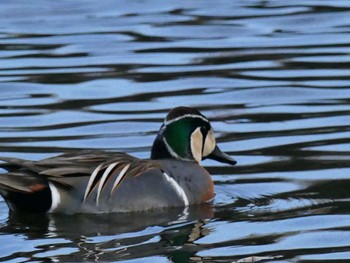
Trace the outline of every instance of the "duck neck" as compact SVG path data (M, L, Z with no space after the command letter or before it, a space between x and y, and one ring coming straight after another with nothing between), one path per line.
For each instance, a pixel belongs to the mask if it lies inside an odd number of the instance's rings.
M151 154L151 159L174 159L174 158L169 152L166 146L162 135L158 135L155 140L152 147Z

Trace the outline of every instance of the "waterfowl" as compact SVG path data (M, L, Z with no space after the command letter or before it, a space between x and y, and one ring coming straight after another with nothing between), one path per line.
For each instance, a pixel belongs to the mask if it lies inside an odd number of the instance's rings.
M209 158L232 165L237 164L235 160L220 150L216 144L213 129L208 119L197 110L193 108L183 107L177 107L169 111L157 135L152 147L150 159L140 159L121 152L82 151L65 154L37 161L0 157L3 162L0 166L8 171L0 175L0 193L5 200L10 210L19 212L60 213L104 213L138 211L168 207L177 207L210 202L214 197L214 186L210 174L199 163L204 159Z

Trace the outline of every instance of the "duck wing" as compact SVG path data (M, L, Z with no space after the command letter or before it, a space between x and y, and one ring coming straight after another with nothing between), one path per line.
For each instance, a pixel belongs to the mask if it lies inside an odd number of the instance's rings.
M0 174L0 189L7 191L14 191L30 193L47 186L50 181L58 182L66 187L74 187L82 177L87 177L91 176L98 166L101 171L113 163L117 162L124 163L134 162L140 160L125 153L111 152L89 151L78 151L80 152L65 153L61 155L37 161L25 160L26 159L14 158L0 157L0 161L4 161L0 165L0 167L8 171L8 173Z

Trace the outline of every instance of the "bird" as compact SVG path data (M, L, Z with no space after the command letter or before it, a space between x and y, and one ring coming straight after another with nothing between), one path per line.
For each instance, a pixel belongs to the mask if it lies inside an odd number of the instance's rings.
M142 211L172 207L185 207L198 204L209 203L214 199L214 184L208 171L201 165L201 161L208 158L235 166L236 161L229 155L221 151L217 145L213 129L208 119L195 108L180 106L170 110L164 120L153 143L150 159L140 159L126 153L91 150L83 150L64 153L57 156L35 161L16 158L0 157L0 167L7 171L0 175L0 192L11 212L26 213L61 213L65 214L88 213L116 213Z

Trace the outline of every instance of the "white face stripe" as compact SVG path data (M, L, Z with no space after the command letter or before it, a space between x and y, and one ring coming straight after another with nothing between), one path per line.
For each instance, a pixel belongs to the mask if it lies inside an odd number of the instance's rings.
M51 193L51 198L52 200L50 209L47 211L50 213L54 211L57 208L61 201L61 197L59 192L57 188L54 184L55 183L49 182L49 186Z
M212 153L215 148L216 144L216 141L213 129L210 129L205 139L203 150L203 157L205 157Z
M164 124L167 125L168 125L172 123L182 119L185 118L199 118L208 123L210 122L204 117L200 115L190 114L186 114L181 116L180 116L174 119L167 121L165 119Z
M194 159L199 163L201 162L202 158L203 141L203 137L200 126L199 127L195 129L195 130L191 135L190 141L191 145L191 152Z
M163 174L165 178L173 188L178 195L183 201L185 206L187 206L189 205L189 201L187 196L185 192L181 186L177 183L175 179L171 177L164 172L163 173Z

